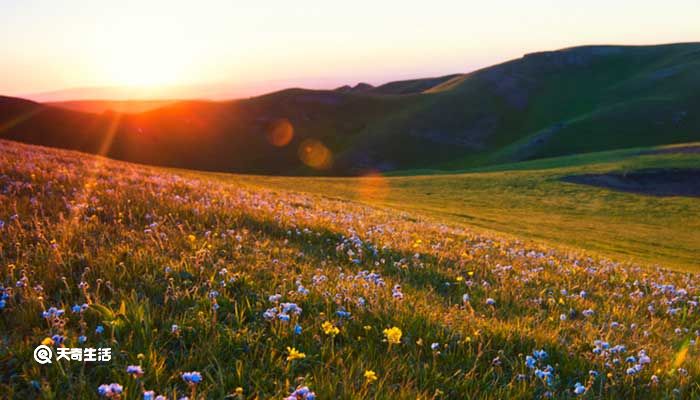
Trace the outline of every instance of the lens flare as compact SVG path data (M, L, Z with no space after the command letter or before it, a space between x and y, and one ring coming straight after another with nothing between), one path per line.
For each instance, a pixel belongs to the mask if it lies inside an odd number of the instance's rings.
M357 193L358 196L361 201L379 201L385 198L389 191L389 183L387 179L378 172L373 171L358 178Z
M268 142L274 146L279 147L284 147L290 143L294 135L294 128L288 119L284 118L275 121L269 126L266 135Z
M333 161L333 157L331 151L323 144L319 141L314 139L306 139L299 145L298 153L301 160L304 164L314 169L323 170L329 169L332 165Z

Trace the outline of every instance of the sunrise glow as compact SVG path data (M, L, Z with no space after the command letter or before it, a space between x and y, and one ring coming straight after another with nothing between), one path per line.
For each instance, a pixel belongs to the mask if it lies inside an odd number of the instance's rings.
M78 97L109 92L88 89L108 87L150 88L145 93L176 87L173 96L222 98L253 95L292 86L326 88L366 81L374 85L393 80L466 72L523 55L528 52L588 44L647 44L683 41L700 37L700 2L688 0L674 0L664 3L595 0L576 4L543 0L524 3L515 1L473 2L442 0L427 5L419 3L359 1L347 4L317 1L250 3L216 0L194 2L157 0L145 1L128 0L118 3L34 0L5 0L0 7L0 91L5 94L25 95L79 88Z

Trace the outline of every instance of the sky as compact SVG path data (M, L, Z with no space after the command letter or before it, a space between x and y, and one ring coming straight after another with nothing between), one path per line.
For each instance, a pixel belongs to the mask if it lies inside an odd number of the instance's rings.
M393 80L466 72L534 52L588 44L649 44L700 41L700 0L649 1L645 0L571 0L409 1L370 0L338 1L331 0L261 1L213 0L0 0L0 94L42 97L36 94L78 88L83 89L57 93L53 96L99 97L117 93L142 97L243 97L292 86L327 88L360 82L378 84Z

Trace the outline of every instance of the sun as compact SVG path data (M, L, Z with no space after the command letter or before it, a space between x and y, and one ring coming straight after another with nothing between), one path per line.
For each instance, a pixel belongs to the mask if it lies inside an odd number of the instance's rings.
M161 41L151 40L146 36L139 38L123 38L115 40L106 48L100 61L105 80L116 86L131 87L160 87L178 84L183 78L188 61L185 56L172 41Z
M106 68L108 71L108 79L114 84L119 86L138 87L144 87L163 86L176 84L181 77L182 67L170 57L159 56L157 50L155 54L139 49L129 49L125 51L118 52L111 57Z

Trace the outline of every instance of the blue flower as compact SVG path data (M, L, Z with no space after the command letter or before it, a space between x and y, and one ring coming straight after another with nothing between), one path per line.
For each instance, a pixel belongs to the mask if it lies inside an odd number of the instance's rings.
M182 379L189 384L194 385L198 384L202 381L202 377L200 373L196 371L191 371L193 372L186 372L182 374Z
M95 328L95 333L98 334L102 334L104 331L104 326L102 325L97 325L96 330Z
M143 376L144 372L141 366L137 365L130 365L128 366L127 367L126 372L131 375L138 377Z
M107 384L103 384L98 387L98 395L111 398L121 394L124 388L119 384L115 383L112 383L108 385Z
M79 344L83 344L87 341L87 337L83 335L79 336L78 340Z
M540 350L534 350L533 352L533 356L538 360L543 360L548 358L548 353L542 349Z
M300 308L297 304L293 303L282 303L281 305L283 313L291 313L295 315L300 315L302 312L302 308Z
M584 393L585 393L586 389L580 382L576 382L576 383L574 386L574 392L576 395L580 395Z
M296 324L293 331L295 335L301 335L302 333L302 329L301 325L297 324Z
M155 392L151 390L152 391L144 391L143 396L143 400L154 400L155 394Z
M496 305L496 301L492 298L487 298L486 300L486 304L490 306L494 306Z
M536 365L536 359L533 357L529 355L526 356L526 362L525 360L526 366L530 369L534 369Z
M283 400L316 400L316 396L314 392L310 391L309 387L303 386L304 387L299 387L295 390L287 397Z
M4 300L0 300L0 310L5 308L6 304L6 301Z
M276 303L280 301L282 297L283 296L279 294L275 294L270 296L269 295L268 300L271 302Z
M103 384L99 386L97 391L100 396L108 396L106 395L110 393L110 390L109 385L105 384Z

